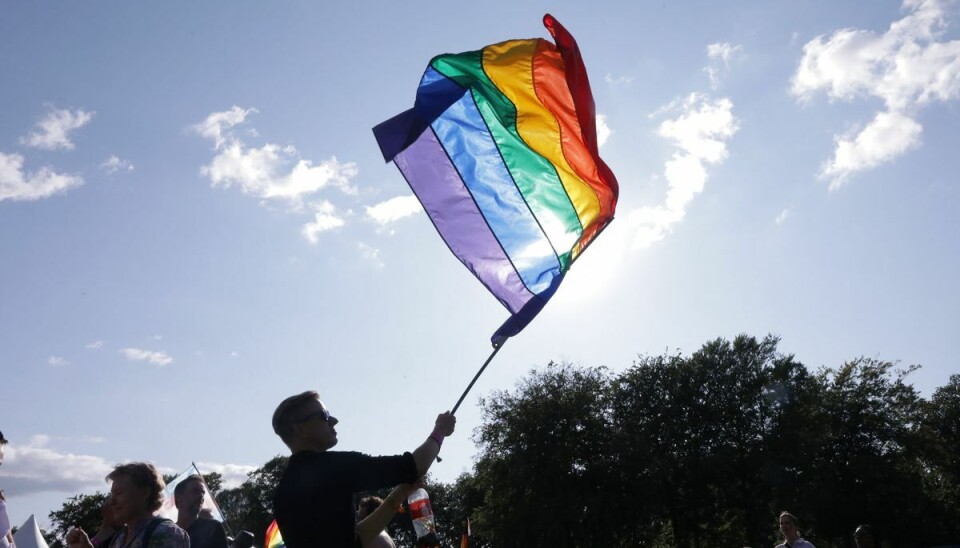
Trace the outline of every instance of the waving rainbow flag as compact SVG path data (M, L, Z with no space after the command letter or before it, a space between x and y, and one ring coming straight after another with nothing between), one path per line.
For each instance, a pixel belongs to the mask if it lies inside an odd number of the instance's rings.
M466 53L440 55L431 60L421 80L413 108L373 128L385 160L395 162L450 250L513 315L491 337L495 346L522 330L546 304L577 257L613 218L618 195L617 180L598 154L594 100L577 44L568 31L548 13L543 21L557 45L542 39L511 40Z
M276 520L273 520L268 527L265 536L264 548L282 548L285 546Z

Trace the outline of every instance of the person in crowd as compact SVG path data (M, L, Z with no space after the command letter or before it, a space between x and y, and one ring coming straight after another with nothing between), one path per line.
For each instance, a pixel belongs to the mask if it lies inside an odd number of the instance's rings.
M231 544L231 548L252 548L254 545L255 536L250 531L243 530L238 533L236 537Z
M161 508L164 498L163 493L165 485L161 475L151 463L133 462L116 466L106 479L112 482L110 492L110 505L116 522L125 524L110 542L109 548L190 548L189 535L168 519L154 517L154 513ZM93 544L82 529L74 527L67 533L67 548L93 548Z
M200 475L194 474L189 476L176 485L174 492L174 500L178 513L176 525L186 531L189 535L191 548L227 548L227 538L223 525L217 520L203 516L203 505L206 495L205 483Z
M855 543L857 548L879 548L879 544L872 526L867 524L862 524L855 529L854 536Z
M119 531L125 524L117 520L113 510L109 496L108 495L101 505L100 510L102 522L95 536L90 539L92 545L97 548L104 547L109 547L111 542L117 535Z
M379 497L373 496L363 497L359 503L357 513L358 531L359 525L364 519L373 514L375 510L382 506L384 501ZM385 530L382 530L368 542L364 543L361 538L361 543L364 548L396 548L394 541Z
M375 457L356 452L329 451L337 444L337 420L322 403L317 392L307 391L283 400L274 412L272 423L275 432L291 450L292 455L275 493L274 514L286 546L290 548L349 547L362 542L355 518L353 493L401 484L412 484L425 474L437 457L444 438L454 432L456 419L450 412L440 414L429 437L410 454Z
M798 528L798 521L794 515L786 511L782 511L779 516L779 528L784 538L784 542L777 545L777 548L815 548L813 544L803 539Z
M401 505L413 492L424 486L424 477L413 484L402 484L393 489L385 500L375 496L362 498L357 508L357 536L360 541L362 548L396 548L393 540L385 530Z
M0 490L0 548L8 548L14 545L12 529L6 509L5 497L1 488ZM4 448L8 441L0 431L0 465L2 465L4 456Z

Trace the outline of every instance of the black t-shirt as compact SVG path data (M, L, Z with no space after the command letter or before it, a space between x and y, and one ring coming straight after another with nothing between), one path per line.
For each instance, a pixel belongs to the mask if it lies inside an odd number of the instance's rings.
M355 512L353 498L355 492L394 486L403 483L412 483L418 478L415 460L410 453L395 456L375 457L356 452L322 452L302 451L292 455L276 491L274 502L274 513L285 545L289 548L347 548L355 545Z
M191 525L185 530L190 538L190 544L191 548L227 548L227 543L226 534L223 525L218 521L213 519L200 517Z

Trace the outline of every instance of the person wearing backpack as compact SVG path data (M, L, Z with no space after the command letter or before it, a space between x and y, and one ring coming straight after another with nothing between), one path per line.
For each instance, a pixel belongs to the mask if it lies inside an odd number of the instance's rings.
M134 462L116 466L106 479L112 482L110 493L110 505L117 522L126 524L110 541L108 546L102 546L97 548L190 548L189 536L171 520L154 516L155 512L161 508L164 498L163 492L165 485L160 474L152 464L140 462ZM67 548L94 548L87 534L80 528L74 527L67 533Z

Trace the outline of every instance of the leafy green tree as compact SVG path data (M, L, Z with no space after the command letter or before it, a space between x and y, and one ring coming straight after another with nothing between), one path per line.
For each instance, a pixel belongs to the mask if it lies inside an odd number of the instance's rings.
M264 538L267 528L272 521L273 496L288 462L288 456L277 456L249 474L247 480L236 488L221 490L215 497L234 533L244 530L252 532L258 540Z
M732 342L721 339L709 342L688 358L678 354L642 358L614 381L611 402L617 460L623 475L620 506L627 510L621 521L632 526L627 539L634 543L668 542L676 546L698 546L711 542L725 545L768 544L771 540L771 492L778 483L791 483L786 471L795 466L794 449L783 451L770 438L797 422L811 384L803 365L777 352L778 338L770 336L760 340L742 334Z
M809 495L807 508L817 513L809 521L822 544L846 542L857 523L873 523L883 538L898 546L925 546L938 542L939 533L931 521L939 512L934 501L924 489L926 469L923 456L929 453L929 437L923 427L924 401L905 378L918 368L896 369L894 363L860 357L835 370L823 369L818 376L823 388L820 407L822 431L818 439L807 442L817 446L817 452L807 467Z
M609 461L609 427L604 398L610 381L604 368L582 369L566 364L551 363L545 370L532 372L513 392L498 392L483 401L484 422L475 437L482 450L476 465L475 485L484 492L484 504L475 510L474 530L495 546L614 546L617 532L609 518L607 494L618 486Z
M107 498L107 494L98 492L92 495L78 494L68 499L59 510L50 512L49 517L52 526L46 537L51 548L66 548L66 533L75 526L80 527L90 535L96 534L101 522L100 508Z
M925 487L938 502L938 506L948 510L939 515L937 526L953 539L960 538L960 374L951 375L948 383L936 390L926 407L925 425L931 433L933 448L925 462L929 471Z

